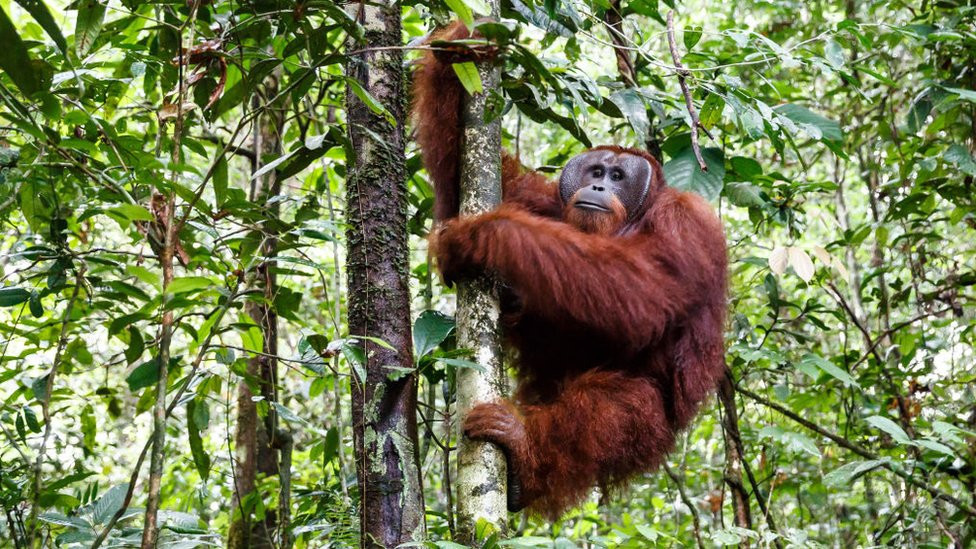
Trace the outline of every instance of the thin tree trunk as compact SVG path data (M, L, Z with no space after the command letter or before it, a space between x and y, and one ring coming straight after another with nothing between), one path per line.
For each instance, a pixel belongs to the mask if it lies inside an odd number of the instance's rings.
M742 461L743 457L740 452L740 435L738 427L738 414L735 399L735 390L728 372L720 381L718 392L718 397L723 411L722 424L725 441L726 465L724 479L732 494L735 525L747 529L752 529L751 517L748 494L743 483Z
M348 159L347 200L347 258L349 334L379 339L390 346L380 345L371 339L363 341L362 364L353 364L352 405L357 475L361 498L361 543L363 547L391 547L425 538L425 528L416 418L417 380L413 367L408 276L407 203L404 125L406 118L400 3L395 0L385 0L375 3L350 4L352 14L365 30L361 42L351 38L346 49L360 51L347 63L346 74L357 81L386 111L385 116L372 111L348 88L346 96L347 122L353 157Z
M612 44L617 63L619 78L626 88L638 88L635 66L631 53L634 43L626 34L623 24L624 20L620 6L620 0L611 0L608 8L604 11L603 21ZM654 120L654 110L646 109L648 119L650 123L645 140L645 149L658 160L663 162L663 159L657 126Z
M290 501L288 473L282 473L278 452L287 449L290 453L290 434L279 432L276 409L272 405L277 402L277 367L278 335L277 316L272 303L277 290L274 258L277 254L277 236L269 224L263 224L259 254L266 259L257 268L256 286L263 292L263 302L249 301L245 303L245 312L259 327L262 334L262 354L248 359L247 376L260 380L260 395L269 408L263 418L259 416L253 392L244 379L238 385L238 414L235 437L237 460L235 471L235 489L232 506L236 515L228 531L228 548L275 548L275 529L278 524L283 525L278 537L285 539L288 517L278 517L274 511L267 512L264 519L256 522L251 519L255 501L245 499L256 490L257 474L282 476L279 511L287 511L285 504ZM279 106L273 106L260 116L254 133L255 171L261 168L263 158L277 158L282 154L281 133L284 128L283 109ZM252 180L249 199L255 203L264 204L272 197L280 193L281 183L273 171ZM265 97L274 97L277 93L280 74L276 72L265 81ZM278 208L276 203L267 207L269 219L277 217Z
M507 393L499 333L499 307L497 291L493 281L484 277L468 282L459 282L457 293L457 346L473 350L473 360L484 368L484 373L468 368L459 370L457 377L457 418L462 419L477 402L498 400ZM498 90L500 70L496 65L481 63L478 68L485 92L467 97L462 115L464 126L462 141L460 200L460 215L471 215L491 210L501 202L501 137L499 116L489 123L484 123L488 110L488 97L491 92ZM482 519L504 534L507 529L507 464L503 453L493 444L470 440L458 434L457 514L458 539L465 543L473 543L477 523ZM492 12L498 14L498 1L493 1Z
M157 356L158 374L153 412L153 428L147 501L141 545L141 549L154 549L157 545L159 532L158 515L163 467L166 427L166 395L168 383L168 370L174 319L172 310L163 308L161 319ZM162 292L164 296L174 277L174 260L179 237L175 225L175 194L171 189L166 195L154 194L151 200L152 209L156 219L155 234L162 237L162 248L157 252L162 271ZM183 102L186 93L185 66L181 47L179 60L178 93L176 98L177 112L173 128L173 145L171 155L172 166L171 178L175 185L179 180L179 171L175 168L182 160L181 144L184 122ZM189 20L191 24L196 15L194 6ZM183 36L179 38L182 44Z

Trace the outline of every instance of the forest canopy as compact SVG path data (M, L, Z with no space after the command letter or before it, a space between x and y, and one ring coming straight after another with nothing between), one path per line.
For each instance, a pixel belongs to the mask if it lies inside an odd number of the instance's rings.
M411 547L462 547L457 514L458 372L484 369L456 333L457 292L441 283L428 252L434 195L408 120L410 76L432 30L457 19L480 30L497 48L498 84L468 60L453 66L467 92L484 100L486 121L501 121L501 143L527 167L555 176L570 158L596 144L642 148L661 160L668 185L704 196L721 216L729 248L729 301L725 337L729 384L707 403L658 471L638 476L623 491L599 491L556 521L512 513L504 527L479 524L477 545L486 547L833 546L969 547L976 541L976 314L976 6L965 0L908 2L573 0L504 0L494 18L485 0L359 3L256 1L4 0L0 13L0 547L339 547L383 545L381 534Z

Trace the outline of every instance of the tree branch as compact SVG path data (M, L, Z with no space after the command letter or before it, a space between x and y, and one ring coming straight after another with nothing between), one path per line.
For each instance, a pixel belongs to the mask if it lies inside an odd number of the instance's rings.
M674 21L674 10L668 12L667 21L667 32L669 47L681 89L684 96L687 110L691 118L691 144L700 168L702 172L707 172L708 168L703 158L699 142L698 129L703 128L699 119L698 113L693 103L691 93L686 81L686 77L690 74L680 62L680 56L678 52L675 38Z
M803 418L791 410L737 385L734 390L753 400L780 413L806 428L831 440L840 446L860 456L870 460L882 460L879 455L858 445L843 437L827 430ZM933 497L949 503L971 516L976 517L976 508L965 502L930 485L930 483L918 480L914 476L898 467L894 463L882 461L881 466L904 479L911 484L926 491Z

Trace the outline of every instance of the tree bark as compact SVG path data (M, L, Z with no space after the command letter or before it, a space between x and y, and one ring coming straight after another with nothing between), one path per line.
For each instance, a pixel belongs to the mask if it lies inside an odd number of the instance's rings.
M498 294L493 281L483 277L472 281L459 283L457 293L457 346L473 350L473 360L484 368L484 373L468 368L459 370L457 377L457 408L458 426L471 408L478 402L499 400L507 394L500 341ZM499 116L486 124L485 119L489 112L489 94L498 89L500 78L500 68L489 63L480 63L478 69L485 92L466 98L462 116L463 126L460 189L460 215L471 215L491 210L501 202L501 134ZM476 523L483 519L503 535L507 529L507 499L506 458L498 447L488 443L469 440L458 433L457 530L461 543L474 543ZM493 14L498 12L497 0L493 5Z
M732 494L734 519L736 526L748 529L752 528L748 494L743 482L741 446L741 439L738 427L738 414L735 402L735 390L728 372L720 381L718 391L718 397L723 411L722 424L725 441L726 466L724 479Z
M352 144L352 157L348 159L347 198L347 258L349 334L377 339L389 344L389 348L370 339L362 341L362 363L352 365L352 405L357 477L360 489L361 546L366 547L395 547L402 543L422 540L425 535L424 510L420 474L416 415L417 379L413 369L408 270L406 163L404 129L406 117L400 3L395 0L385 0L375 3L350 4L352 14L365 30L361 41L350 38L346 50L358 52L349 59L345 72L385 109L385 113L372 112L349 87L346 96L348 133Z
M228 532L228 548L276 548L274 532L279 518L274 511L269 510L262 521L252 521L254 501L245 499L255 491L258 475L281 475L278 455L282 439L286 439L290 449L290 435L279 432L277 414L272 404L277 402L277 367L278 333L277 316L272 303L277 290L274 258L277 254L278 241L271 224L265 223L262 227L261 242L258 254L267 259L257 266L256 284L264 299L260 302L247 300L244 311L259 327L262 334L262 354L249 358L246 371L249 378L260 380L259 395L268 408L263 418L258 413L258 403L254 399L254 392L244 379L238 385L238 414L235 437L237 460L235 464L235 488L232 503L235 515ZM261 168L263 158L278 158L282 153L281 134L284 124L283 108L272 106L259 117L254 133L255 171ZM265 204L269 198L280 194L281 183L273 170L252 180L249 199L258 204ZM277 96L279 74L275 73L265 81L265 98ZM279 501L290 502L287 483L283 483ZM268 218L277 218L278 208L276 202L268 207Z

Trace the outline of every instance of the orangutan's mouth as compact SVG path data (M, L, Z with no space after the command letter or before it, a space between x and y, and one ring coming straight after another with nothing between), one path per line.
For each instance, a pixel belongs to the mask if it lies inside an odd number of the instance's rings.
M582 209L592 210L606 212L612 211L604 205L595 202L587 201L578 201L574 203L574 207Z

